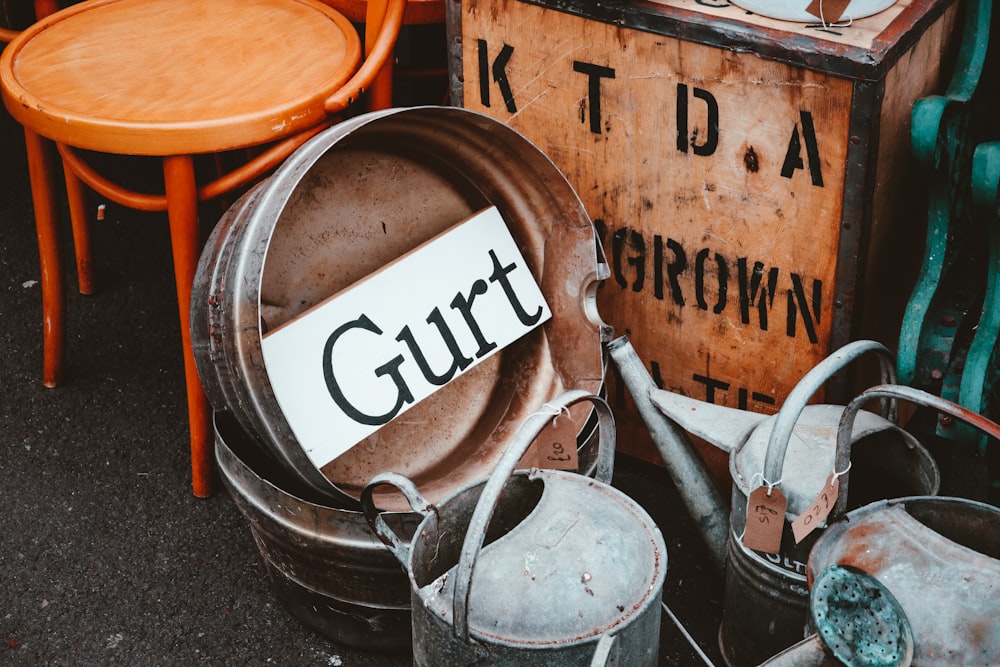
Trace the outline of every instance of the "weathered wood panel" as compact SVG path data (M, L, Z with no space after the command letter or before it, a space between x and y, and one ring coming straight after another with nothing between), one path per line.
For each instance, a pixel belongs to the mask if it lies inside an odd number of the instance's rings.
M598 226L612 272L599 295L600 314L621 334L628 334L660 385L687 395L762 412L774 411L800 376L835 348L869 330L893 346L909 285L885 270L886 262L900 263L900 247L918 264L913 163L909 158L909 109L915 99L940 88L942 56L953 38L957 6L947 2L901 1L883 13L844 27L803 26L757 17L724 3L684 0L596 7L591 18L585 3L559 2L557 8L513 0L461 0L461 62L453 63L464 106L503 120L535 142L567 176ZM610 378L625 451L656 460L643 427L623 392Z

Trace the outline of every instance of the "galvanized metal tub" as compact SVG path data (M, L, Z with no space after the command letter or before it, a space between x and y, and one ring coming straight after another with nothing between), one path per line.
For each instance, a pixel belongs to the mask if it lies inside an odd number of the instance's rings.
M518 425L554 395L572 388L598 393L603 383L602 341L611 336L596 312L596 285L608 275L593 225L575 192L553 163L525 138L499 121L463 109L444 107L419 107L366 114L334 126L303 145L268 179L238 201L218 223L203 252L192 291L192 346L205 391L216 410L227 410L284 466L312 488L343 506L354 506L363 486L376 474L388 468L409 476L430 499L440 499L455 489L488 475ZM386 265L452 225L491 205L499 210L554 315L551 320L445 386L336 459L318 470L301 449L275 398L261 352L262 335ZM566 421L572 443L589 417L585 410Z
M410 651L411 623L409 581L393 556L370 531L362 512L328 506L320 495L276 464L272 456L249 437L229 414L217 413L214 420L216 461L223 481L248 524L266 567L275 596L304 624L340 644L375 651ZM385 517L403 539L409 540L423 516L413 513L390 513Z
M593 225L566 179L531 143L498 121L456 108L424 107L366 114L330 128L303 145L270 177L238 200L216 225L202 255L192 292L192 342L201 380L217 413L217 455L223 478L247 518L280 599L308 625L345 644L376 648L409 647L409 595L405 574L363 523L356 497L371 476L389 468L411 475L430 498L443 496L472 478L485 477L524 417L540 410L547 400L568 387L600 392L604 373L601 341L610 334L597 315L594 298L598 282L607 275ZM491 204L500 211L553 312L552 320L443 388L319 471L300 447L275 398L261 351L262 335L386 265L457 222ZM585 405L560 418L562 442L576 444L582 473L594 468L597 421ZM415 526L408 506L393 515L407 539ZM379 501L391 510L392 497Z

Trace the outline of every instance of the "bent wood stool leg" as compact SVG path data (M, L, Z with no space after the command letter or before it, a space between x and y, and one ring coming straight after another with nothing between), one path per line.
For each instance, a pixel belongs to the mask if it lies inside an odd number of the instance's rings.
M190 338L190 296L197 265L200 247L198 220L198 198L193 161L190 156L168 156L162 160L178 302L187 395L191 445L192 491L196 497L208 497L212 490L212 466L210 450L210 409L197 372Z
M366 110L373 111L387 109L392 106L394 56L390 54L385 63L373 80L366 96ZM369 57L376 44L384 22L388 4L387 0L368 0L366 9L365 36L365 58Z
M56 387L62 380L65 347L65 299L57 229L57 209L54 196L54 159L52 143L25 127L26 150L39 253L43 311L43 382L46 387Z
M74 247L78 280L78 291L82 294L93 294L95 290L92 271L90 231L87 209L87 193L81 181L67 164L63 161L63 169L72 226Z

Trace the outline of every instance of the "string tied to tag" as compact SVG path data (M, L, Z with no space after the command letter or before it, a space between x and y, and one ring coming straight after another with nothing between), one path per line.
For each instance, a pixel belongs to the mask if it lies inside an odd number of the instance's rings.
M824 524L837 501L839 493L839 478L845 475L850 471L852 465L849 460L847 467L842 471L832 471L823 486L819 491L816 497L801 513L792 523L793 534L796 544L800 542L815 529Z
M564 405L560 406L555 406L549 403L545 403L541 407L535 414L546 415L550 415L553 417L552 421L552 425L556 427L558 418L564 413L568 418L571 414L568 407Z
M843 28L850 27L853 23L853 17L847 17L846 23L838 23L835 21L827 23L823 8L823 0L819 0L819 12L822 25L824 30L832 28Z
M761 485L766 487L766 495L770 498L774 489L779 486L783 481L783 477L773 482L771 482L765 478L763 472L756 472L751 478L749 488L755 488L754 482L759 478L761 482Z
M852 467L852 462L848 460L848 465L843 471L839 472L835 471L832 473L833 479L838 479L842 476L848 474Z

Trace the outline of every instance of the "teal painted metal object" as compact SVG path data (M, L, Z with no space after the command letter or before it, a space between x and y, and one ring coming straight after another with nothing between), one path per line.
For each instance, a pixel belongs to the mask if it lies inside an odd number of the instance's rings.
M997 379L1000 356L1000 142L989 142L976 147L972 168L972 200L976 214L987 221L989 240L986 287L981 315L966 357L960 385L959 404L995 419L998 412ZM988 475L992 489L990 495L995 504L1000 498L1000 453L995 445L990 450L989 439L963 424L956 424L956 437L962 441L972 441L978 444L978 453L984 457L989 470Z
M913 634L906 615L898 601L878 579L853 566L834 565L822 570L811 589L810 608L813 624L826 647L842 664L854 667L905 667L911 664L914 648Z
M982 245L975 243L976 227L969 206L973 148L986 123L982 116L983 103L979 85L986 63L991 21L992 0L970 0L967 5L961 49L951 82L945 94L926 97L917 101L912 112L911 139L914 153L928 173L928 214L925 253L917 283L911 295L902 324L897 362L900 382L924 389L939 391L950 365L952 344L975 303L972 287L983 283L967 274L982 264L971 257Z
M997 189L1000 182L1000 104L997 100L1000 80L1000 57L991 0L969 0L965 7L964 32L953 76L945 94L919 99L912 112L911 140L915 156L922 163L928 178L928 211L925 255L917 282L908 303L901 329L897 362L900 382L937 394L976 412L995 418L1000 415L1000 402L995 392L1000 348L1000 220ZM1000 453L991 450L987 438L946 416L938 418L936 435L965 446L964 452L984 458L990 469L991 501L1000 504Z

